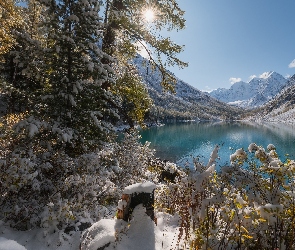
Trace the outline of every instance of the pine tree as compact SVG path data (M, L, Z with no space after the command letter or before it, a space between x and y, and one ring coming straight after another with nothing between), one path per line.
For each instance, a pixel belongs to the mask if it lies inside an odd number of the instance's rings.
M41 5L35 0L27 0L25 3L27 7L16 7L20 16L21 14L21 25L10 26L9 34L13 43L2 56L1 73L1 91L5 97L8 105L6 113L11 114L32 110L31 104L33 95L30 95L40 88L39 84L40 80L40 71L37 66L41 59L37 59L40 54L40 48L42 41L44 44L44 38L39 28L39 25L41 21ZM26 74L27 70L31 73Z
M112 124L119 117L114 107L118 106L112 92L101 87L104 82L113 83L114 72L110 65L102 63L102 58L106 58L110 62L114 60L101 50L99 45L102 35L102 26L99 15L99 2L92 0L74 0L54 1L40 0L27 5L27 12L33 17L32 9L37 3L40 15L35 16L40 22L36 25L28 25L21 29L17 29L13 33L16 44L10 51L11 60L14 77L18 79L17 86L13 85L26 98L26 106L17 117L10 122L6 119L4 123L8 125L3 131L2 139L7 143L1 143L0 151L1 155L1 192L7 194L0 199L1 211L0 216L12 221L16 222L15 227L23 229L33 225L39 226L45 223L54 223L53 228L57 229L57 224L61 223L63 227L67 226L70 212L76 210L66 206L76 206L71 200L78 195L75 191L64 183L72 179L74 183L76 177L85 180L84 185L89 185L89 194L99 185L95 181L91 185L87 166L76 166L76 160L82 155L103 148L105 143L111 141L114 134ZM55 214L55 220L49 214L66 208L67 214ZM76 223L77 217L73 217L70 223ZM55 208L52 212L52 207L50 201ZM102 170L94 169L97 173Z
M121 173L119 160L115 159L115 145L110 143L114 136L113 125L119 117L118 113L130 123L143 120L143 116L150 104L146 89L141 85L141 80L130 61L136 53L136 40L119 27L133 23L125 21L111 28L115 33L115 40L108 44L112 47L115 45L116 53L109 55L110 51L105 49L104 25L99 15L100 3L95 0L28 0L24 9L26 25L11 31L15 43L6 54L9 65L7 74L1 68L1 75L6 75L7 89L12 88L10 93L16 93L19 107L16 111L12 109L1 127L0 158L0 192L4 195L0 196L0 218L10 221L15 227L23 229L33 226L42 226L54 231L70 226L77 226L82 220L90 222L99 217L96 207L101 203L96 197L105 195L107 184L115 188L113 182ZM132 151L128 152L128 156L116 156L124 161L121 166L126 166L123 171L126 176L131 172L125 159L133 158ZM124 3L124 12L133 7L133 1ZM144 168L146 167L146 157L139 158ZM118 152L122 155L126 151L123 146ZM142 148L137 144L138 155ZM132 169L137 168L137 163L134 163ZM15 102L10 106L15 108ZM116 12L112 9L112 16ZM110 20L117 20L113 16ZM119 36L125 36L123 40Z
M108 65L101 62L102 58L106 57L111 61L110 57L101 51L98 45L101 37L101 25L98 14L99 4L95 1L82 1L72 0L70 1L40 1L46 11L42 13L44 17L39 26L43 33L43 40L37 40L27 32L19 32L15 35L24 45L20 51L14 52L14 62L17 61L17 67L22 69L20 74L32 83L28 85L26 96L31 96L30 121L35 121L35 125L41 132L41 127L36 124L42 123L42 129L49 130L51 137L51 143L57 149L65 148L68 155L74 156L95 148L106 139L112 127L110 123L117 115L113 107L115 102L111 92L100 87L105 81L113 82L112 77L113 71ZM31 122L26 125L22 125L21 129L27 129Z

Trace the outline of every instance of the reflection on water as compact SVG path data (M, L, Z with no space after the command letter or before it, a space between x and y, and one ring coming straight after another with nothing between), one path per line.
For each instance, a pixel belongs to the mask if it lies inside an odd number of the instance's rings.
M266 148L269 143L274 144L280 157L284 158L285 154L289 154L288 158L295 159L295 126L291 125L274 123L265 123L261 124L255 123L235 122L231 123L225 122L218 122L214 123L204 122L198 123L184 123L170 124L160 127L154 127L141 132L143 142L147 141L151 142L151 147L156 148L156 156L165 159L176 162L180 165L184 165L186 161L192 162L192 157L199 157L200 161L207 162L216 144L221 146L219 153L220 158L218 163L221 167L229 162L229 156L237 149L242 148L247 149L250 143L254 142Z

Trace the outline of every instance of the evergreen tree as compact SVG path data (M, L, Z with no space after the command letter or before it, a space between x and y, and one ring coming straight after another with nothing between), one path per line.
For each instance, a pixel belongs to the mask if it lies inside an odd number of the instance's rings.
M44 6L43 19L39 26L43 33L44 41L37 40L27 32L17 32L16 37L24 44L20 50L12 52L17 68L21 69L20 75L24 76L31 83L27 87L26 96L31 96L31 105L28 123L23 123L17 128L29 130L32 123L36 130L30 134L37 134L43 129L49 131L51 139L50 144L57 149L64 148L68 155L74 156L98 147L96 146L107 139L111 126L110 122L117 115L115 110L111 108L115 101L110 91L104 89L100 86L106 81L113 82L112 78L113 70L106 64L102 64L101 60L104 56L111 60L109 56L102 52L98 46L101 35L101 25L98 14L99 4L95 1L72 1L40 1ZM44 133L47 141L48 134Z
M13 111L6 117L2 138L7 143L1 143L1 176L1 192L6 194L0 198L1 212L1 217L16 222L15 227L24 229L33 225L44 225L50 223L57 231L57 224L61 224L63 228L72 223L76 223L77 217L70 217L71 211L76 211L81 204L76 206L72 200L79 194L65 184L72 179L74 183L77 178L86 178L83 184L89 187L87 192L92 193L94 188L98 188L95 180L90 186L88 166L80 166L75 163L79 156L103 147L105 143L111 141L114 134L112 130L112 123L119 117L114 106L118 106L112 92L101 87L105 81L112 84L114 72L110 66L101 62L105 56L110 63L113 59L99 49L99 42L102 36L102 26L99 15L99 2L91 0L76 0L50 1L42 0L28 2L26 11L33 17L32 9L37 3L40 16L36 11L37 25L28 25L12 32L16 43L9 53L10 60L13 77L10 82L13 87L26 98L26 102L20 102L26 105L14 119L10 119L13 115ZM95 169L93 178L98 178L99 169ZM65 209L66 213L54 213L60 209ZM85 199L84 205L89 201Z
M9 33L13 42L6 52L2 54L1 75L2 80L1 83L1 91L5 97L8 106L6 112L10 114L32 110L33 109L31 97L35 96L31 94L40 88L40 70L38 66L40 62L40 48L42 41L44 44L44 37L39 27L41 20L41 5L35 0L27 0L25 3L27 7L16 7L20 16L21 14L21 24L12 26L9 27ZM30 73L26 74L27 70Z
M5 69L0 71L5 80L5 91L10 95L14 94L10 112L3 120L4 126L1 127L0 158L1 171L0 176L0 192L4 195L0 197L0 217L11 222L15 227L23 229L33 226L43 226L56 231L71 225L76 227L81 220L89 222L98 217L95 208L101 203L96 197L105 195L108 183L115 187L115 181L122 172L127 176L139 166L135 161L129 170L127 159L132 159L134 151L128 151L128 155L124 156L125 150L123 145L121 152L110 143L114 135L112 126L119 117L118 113L131 124L135 121L142 121L146 110L150 105L147 92L130 61L136 53L136 40L120 25L134 25L133 33L143 31L141 23L137 28L127 8L137 8L132 1L123 3L124 12L116 16L122 18L117 26L111 26L116 22L114 6L110 9L106 23L102 23L99 15L100 2L93 0L28 0L24 9L26 25L10 30L14 43L5 54L5 62L1 64ZM106 48L106 34L104 35L106 24L115 32L115 40L110 40L109 48L115 48L115 54ZM137 154L147 155L142 157L138 156L142 169L146 168L146 159L151 154L142 152L140 145L136 145ZM131 21L124 24L126 17ZM115 150L120 153L116 156Z

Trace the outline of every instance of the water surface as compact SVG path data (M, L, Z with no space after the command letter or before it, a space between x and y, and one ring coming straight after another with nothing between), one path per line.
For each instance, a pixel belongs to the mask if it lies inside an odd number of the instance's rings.
M184 165L187 161L191 163L193 157L198 157L201 162L207 163L212 151L216 144L220 146L218 165L222 166L229 163L229 156L237 149L244 148L246 151L250 143L254 142L258 145L262 146L266 148L268 144L274 144L280 157L286 160L286 153L290 159L295 159L295 126L291 125L275 123L267 123L259 124L255 123L231 122L203 122L197 123L193 122L191 123L181 123L167 124L161 127L154 127L141 131L142 142L147 141L151 142L151 147L156 149L156 156L165 159L176 162L180 165Z

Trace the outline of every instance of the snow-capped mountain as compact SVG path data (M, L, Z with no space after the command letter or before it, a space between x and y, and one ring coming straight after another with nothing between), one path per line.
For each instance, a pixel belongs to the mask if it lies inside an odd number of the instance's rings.
M138 69L139 73L144 80L144 81L148 88L152 88L156 91L162 94L163 90L163 89L161 85L161 81L162 75L160 71L157 68L153 70L148 60L140 56L137 56L134 60L134 62ZM175 90L176 91L175 96L185 100L191 100L196 98L201 99L205 98L206 99L208 98L208 94L204 93L201 91L194 88L188 84L179 79L178 78Z
M221 102L212 97L207 93L201 91L178 79L175 88L175 94L164 91L161 85L162 75L160 71L156 68L152 68L148 60L139 55L133 61L147 88L150 95L153 100L157 110L161 112L162 114L160 118L165 119L168 117L176 119L202 119L200 120L209 119L232 118L238 115L241 111L241 110Z
M220 88L211 92L210 95L215 98L226 103L243 107L254 108L262 105L271 99L277 94L286 86L287 80L281 75L273 71L264 73L259 77L255 77L250 81L246 83L242 81L234 83L229 89Z
M294 123L295 121L295 75L294 75L288 79L286 83L286 87L278 94L271 100L259 109L258 108L257 113L254 117L255 120L260 119L267 121L274 121L281 122L281 121Z

